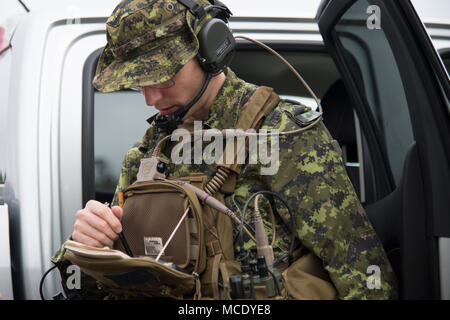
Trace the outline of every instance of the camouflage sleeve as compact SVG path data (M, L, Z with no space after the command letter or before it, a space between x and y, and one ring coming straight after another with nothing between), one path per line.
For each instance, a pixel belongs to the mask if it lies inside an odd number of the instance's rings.
M259 167L248 165L239 178L243 183L237 190L237 195L245 198L255 191L253 186L257 185L256 189L267 188L281 196L295 213L296 219L296 237L321 260L337 290L339 299L391 299L396 298L394 275L385 252L358 199L338 152L334 149L327 131L321 122L311 129L298 134L279 136L279 155L278 170L274 175L259 176ZM277 108L266 120L263 127L269 130L275 128L281 131L294 130L300 128L292 119L292 113L284 112L283 109L295 109L296 106L281 103ZM381 276L381 289L369 289L367 283L369 266L379 267ZM289 242L289 233L285 232L276 237L282 237L277 243L286 249Z

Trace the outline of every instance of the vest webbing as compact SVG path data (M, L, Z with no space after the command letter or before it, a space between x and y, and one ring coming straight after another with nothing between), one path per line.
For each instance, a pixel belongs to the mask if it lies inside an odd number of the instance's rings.
M262 124L264 120L280 102L280 98L271 87L262 86L257 88L255 92L244 106L235 128L245 131L249 129L253 129L258 130ZM229 194L234 192L237 176L239 175L242 165L237 162L239 151L237 148L239 145L232 140L226 146L224 154L224 160L225 158L226 150L234 149L234 161L230 164L218 164L217 167L224 167L232 171L228 178L223 185L221 189L224 192ZM241 147L245 147L244 143Z

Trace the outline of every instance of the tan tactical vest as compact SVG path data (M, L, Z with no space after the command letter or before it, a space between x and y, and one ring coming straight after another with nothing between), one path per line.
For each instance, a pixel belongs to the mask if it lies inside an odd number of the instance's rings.
M126 238L133 253L133 257L124 254L125 250L119 240L115 244L114 249L89 247L72 241L66 243L65 257L99 282L103 289L111 293L110 297L122 299L127 298L220 299L231 299L229 277L234 274L241 274L240 263L235 260L232 230L232 222L229 217L202 203L191 189L170 181L135 182L124 191L125 202L122 223ZM335 299L336 291L321 263L312 253L303 248L296 252L298 258L293 264L277 267L282 276L280 290L270 299ZM245 105L238 121L236 129L258 129L267 115L277 106L280 100L271 88L260 87ZM224 193L228 194L233 193L240 168L238 164L224 165L231 173L214 197L224 204ZM208 181L208 177L200 173L177 179L182 180L202 189ZM257 283L253 288L252 297L258 299L268 299L267 286ZM158 261L155 259L179 222L179 227ZM180 220L186 211L186 218Z

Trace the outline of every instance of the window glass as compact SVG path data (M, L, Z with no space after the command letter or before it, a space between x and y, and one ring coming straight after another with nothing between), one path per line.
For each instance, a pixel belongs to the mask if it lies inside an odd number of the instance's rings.
M146 119L157 113L156 109L145 104L145 100L141 93L129 90L110 93L105 93L95 92L94 97L94 137L95 171L95 193L112 193L117 184L121 169L121 164L125 154L136 142L142 138L148 126Z
M371 1L361 0L355 3L342 17L335 28L335 36L342 47L346 64L351 71L362 95L366 100L378 128L378 135L384 145L395 181L397 185L402 175L404 160L407 152L414 139L409 115L408 106L403 85L393 52L380 23L383 15L379 7L373 6Z

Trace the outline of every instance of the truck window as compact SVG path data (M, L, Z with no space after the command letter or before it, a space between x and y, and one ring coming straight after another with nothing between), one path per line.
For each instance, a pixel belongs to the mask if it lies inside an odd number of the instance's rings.
M359 74L361 78L359 82L360 88L366 98L378 129L378 135L384 144L394 179L397 185L401 177L406 152L414 140L405 92L395 58L390 45L382 28L378 29L368 29L366 22L367 16L366 11L370 4L367 0L360 0L353 5L343 16L335 28L336 35L345 53L344 58L347 64L360 70L354 74Z
M113 193L117 184L121 169L121 165L123 158L126 153L138 140L142 138L148 126L147 119L157 112L155 108L147 106L144 98L141 93L130 90L108 93L94 92L94 134L95 188L96 198L103 198L108 199ZM112 196L111 199L104 201L112 201Z

